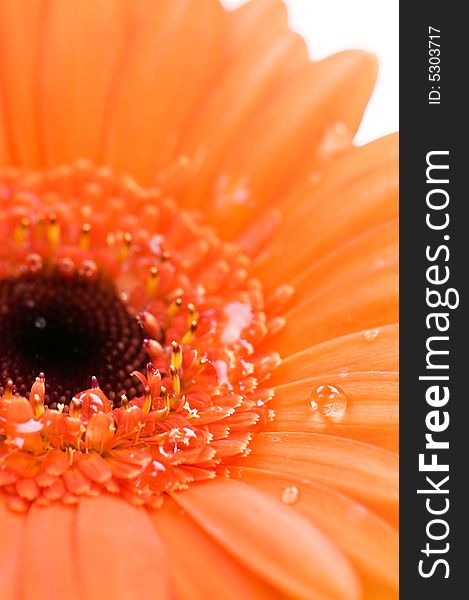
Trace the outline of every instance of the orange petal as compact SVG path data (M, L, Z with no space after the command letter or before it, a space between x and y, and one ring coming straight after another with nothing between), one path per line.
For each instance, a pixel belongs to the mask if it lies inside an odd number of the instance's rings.
M76 514L76 510L65 506L58 501L42 509L33 505L28 513L25 535L25 543L22 564L22 575L21 580L23 588L24 600L78 600L83 597L83 590L77 566L74 532Z
M392 219L365 232L357 238L343 244L322 259L314 263L291 281L296 291L294 300L298 302L305 301L312 301L317 296L329 291L333 293L334 289L338 289L368 274L391 268L397 265L398 259L398 219Z
M212 80L219 63L221 32L221 7L215 0L207 0L201 3L195 0L164 0L156 3L136 2L134 19L139 20L126 52L124 65L115 84L107 124L105 160L118 170L130 171L139 181L154 182L157 169L169 166L170 160L178 158L176 152L180 137ZM134 141L130 150L129 139Z
M375 445L394 452L398 451L398 374L390 372L349 372L317 376L275 387L275 396L270 405L275 411L275 419L266 426L269 431L298 432L318 432L348 437ZM311 407L311 393L321 385L331 385L339 388L345 395L346 406L339 406L339 412L344 411L342 416L332 417L325 415L319 407L315 412Z
M320 141L330 127L340 121L349 133L349 145L360 120L375 81L376 73L376 60L365 52L351 51L337 54L319 62L309 64L285 85L280 87L272 96L268 105L263 107L238 134L238 138L232 145L221 168L223 187L220 191L220 182L215 182L212 220L214 224L223 224L225 232L230 227L229 235L233 236L240 233L260 206L269 206L273 197L278 198L306 176L313 164L321 161L317 153Z
M282 355L287 356L319 343L357 331L378 328L398 321L398 277L397 266L364 276L330 292L326 292L312 301L307 301L295 306L285 314L286 326L267 343Z
M3 92L0 95L0 164L5 165L10 165L12 158L10 155L9 141L8 137L9 137L8 133L6 129L6 122L7 118L5 112ZM0 87L1 85L1 73L0 75Z
M112 478L112 471L107 462L96 452L91 452L81 456L77 463L78 469L89 479L102 484Z
M91 487L91 483L89 479L79 470L75 467L72 467L64 473L63 478L66 487L70 493L78 495L84 494L88 492Z
M124 8L124 3L107 0L96 2L85 0L78 3L68 0L51 0L42 19L43 31L41 41L38 79L34 80L33 73L26 72L35 84L34 93L38 97L41 131L44 148L44 162L49 165L62 164L83 157L98 162L111 84L119 66L121 48L125 39L128 15Z
M174 496L175 500L222 546L248 568L284 592L298 598L315 600L350 599L359 597L357 580L345 559L332 543L299 513L251 487L233 480L217 479L200 485L194 484L187 490Z
M266 284L270 290L297 277L329 253L336 253L341 246L346 245L369 230L397 217L398 205L398 158L393 148L397 148L397 137L391 136L344 154L347 158L345 173L341 173L341 166L346 159L334 161L332 168L336 179L327 178L323 186L302 186L299 192L292 197L291 204L282 208L284 220L276 235L272 237L270 243L262 249L255 272ZM376 151L377 156L370 162L370 154ZM285 256L289 256L288 262L281 259Z
M42 468L48 475L53 476L59 476L65 473L68 469L70 465L70 459L69 454L65 452L58 449L51 449L48 453L42 464Z
M163 599L171 597L167 569L162 544L144 509L134 507L124 500L105 495L94 498L82 498L78 507L78 516L76 529L78 558L78 563L85 589L85 596L92 598L111 598L115 600L128 600L132 598L155 597Z
M276 592L242 566L229 555L171 499L167 499L160 509L148 513L163 541L166 550L173 583L178 600L205 600L209 598L223 598L223 600L264 600L277 598Z
M313 433L269 433L265 432L255 435L251 444L251 454L243 460L242 466L264 469L299 478L306 478L330 487L351 497L363 504L392 523L398 523L398 458L395 454L365 443L332 435Z
M26 0L7 0L0 3L0 94L3 107L2 125L0 129L0 138L4 135L5 144L10 154L10 161L17 165L38 166L40 159L37 93L38 61L44 25L44 6L42 2Z
M318 198L338 192L342 189L360 180L365 176L381 168L386 164L397 166L399 151L399 134L395 133L374 140L362 146L353 146L333 156L333 159L322 163L310 175L307 181L299 181L297 189L280 203L284 214L292 218L287 220L290 224L300 213L305 214L305 207L298 204L298 194L307 188Z
M318 375L324 375L342 372L373 371L398 371L398 365L397 349L398 345L398 324L392 324L373 330L366 330L344 336L313 346L294 354L287 356L274 371L268 385L280 385Z
M262 0L246 4L237 11L227 13L225 17L226 25L224 45L226 63L216 80L207 92L207 98L186 132L183 149L186 156L196 156L202 143L205 155L196 173L196 185L189 185L181 201L185 205L196 206L204 202L219 173L221 163L238 132L243 130L254 114L259 114L270 101L272 96L294 72L306 65L309 61L304 41L289 29L286 8L279 0Z
M22 557L24 529L26 518L24 514L16 514L7 508L3 497L0 497L0 521L1 525L0 546L0 597L3 600L20 600L20 573Z
M235 10L229 10L224 13L225 54L227 62L231 63L241 60L242 53L247 52L256 57L274 44L278 38L285 34L288 24L288 15L286 7L282 0L253 0L243 4ZM296 56L298 62L291 65L290 71L292 72L307 60L307 48L303 40L303 47L304 57Z
M380 583L396 592L398 575L398 536L397 531L362 505L333 490L307 480L294 478L269 471L237 466L230 468L230 475L271 494L280 499L292 485L298 492L298 499L294 503L294 508L301 511L309 517L339 546L355 565L365 579Z

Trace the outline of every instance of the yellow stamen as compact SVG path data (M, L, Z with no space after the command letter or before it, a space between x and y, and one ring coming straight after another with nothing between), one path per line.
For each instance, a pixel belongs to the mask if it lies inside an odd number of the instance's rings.
M192 320L190 324L190 329L186 332L181 341L182 344L187 344L192 342L195 337L195 333L197 328L198 323L197 320Z
M12 398L13 386L14 385L12 379L8 379L5 386L3 397L8 400Z
M30 224L29 220L27 218L23 218L19 224L15 227L13 235L14 242L17 246L21 246L24 244L27 234L28 229Z
M188 320L188 325L190 326L193 320L197 321L198 317L195 307L193 303L189 303L187 306L188 312L189 313Z
M175 364L171 364L170 367L170 373L172 378L173 388L173 389L176 394L180 394L181 389L180 378L177 369L174 365Z
M79 244L80 249L84 251L88 250L90 246L90 241L91 225L87 223L86 223L84 224L83 224L80 237Z
M34 408L35 418L38 419L45 411L44 405L40 398L39 394L34 394Z
M178 298L172 302L167 311L168 316L169 318L173 318L179 311L181 307L182 303L182 298Z
M69 413L71 417L75 418L79 418L83 402L77 398L74 397L70 402L69 409Z
M121 397L121 403L122 407L124 410L128 410L129 408L129 401L127 396L125 395L127 394L122 394Z
M166 409L169 411L170 408L169 395L165 386L161 386L160 391L160 396L163 401L164 404Z
M123 262L127 259L130 253L132 246L132 236L129 232L125 232L123 238L123 244L120 249L118 255L119 260Z
M150 412L152 405L152 400L150 392L150 388L147 386L145 386L144 391L144 400L142 408L142 410L144 414L148 414Z
M52 246L57 246L60 241L60 226L57 221L57 218L54 212L49 215L49 221L46 227L46 233L47 239Z
M150 275L147 281L147 289L148 293L152 294L156 292L159 282L159 273L157 267L152 267L150 270Z
M178 342L173 341L171 345L172 345L172 350L171 363L176 369L180 369L182 364L183 354L182 356L182 351L180 345L176 343Z

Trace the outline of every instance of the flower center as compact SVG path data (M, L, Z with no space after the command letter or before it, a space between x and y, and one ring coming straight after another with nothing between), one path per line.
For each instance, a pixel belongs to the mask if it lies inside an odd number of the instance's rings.
M141 384L128 376L132 372L144 369L148 358L143 346L143 330L117 293L113 284L101 277L91 280L82 274L63 272L56 268L48 272L26 273L14 278L0 280L0 336L3 346L1 381L13 380L16 392L27 397L32 383L39 372L47 372L48 390L44 398L45 404L55 409L58 403L68 404L73 395L89 387L92 376L97 377L109 399L113 401L125 393L130 400L143 391Z
M113 492L138 505L159 506L165 494L226 471L227 465L247 454L251 437L274 415L267 405L273 394L266 382L279 362L278 355L260 350L271 329L279 327L279 317L268 315L260 283L249 277L249 259L232 244L220 241L212 230L200 224L197 215L183 210L160 190L142 188L132 180L82 161L39 174L11 169L0 173L0 334L3 358L0 367L0 490L13 510L25 511L33 502L44 505L57 500L70 505L85 495ZM284 292L266 300L278 312Z

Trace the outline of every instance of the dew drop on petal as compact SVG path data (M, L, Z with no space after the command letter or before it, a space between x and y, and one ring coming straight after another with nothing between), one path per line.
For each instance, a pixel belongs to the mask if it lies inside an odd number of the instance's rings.
M295 486L288 486L283 489L280 496L281 501L285 503L290 505L296 503L299 497L299 489Z
M310 397L310 406L314 413L320 417L336 420L340 419L344 416L347 406L347 396L339 386L325 385L319 386L312 391Z
M379 329L370 329L365 331L364 330L363 336L365 340L369 342L374 340L378 337L379 333Z
M352 135L350 131L343 122L336 122L326 129L320 143L319 151L322 158L328 158L344 150L352 144Z

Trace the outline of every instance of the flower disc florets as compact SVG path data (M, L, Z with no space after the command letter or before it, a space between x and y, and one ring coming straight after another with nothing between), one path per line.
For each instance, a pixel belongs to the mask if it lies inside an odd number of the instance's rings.
M249 259L234 246L220 241L212 230L200 225L195 215L177 208L175 201L156 189L143 189L131 179L81 161L72 166L58 168L42 174L10 170L0 173L0 329L2 348L0 403L0 489L13 509L26 510L32 501L43 505L55 500L75 504L81 496L105 492L122 495L135 504L160 505L162 493L185 488L192 481L212 478L235 458L247 453L250 438L273 414L266 406L273 393L264 383L280 360L276 354L264 354L259 348L270 329L260 283L248 277Z

